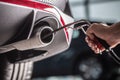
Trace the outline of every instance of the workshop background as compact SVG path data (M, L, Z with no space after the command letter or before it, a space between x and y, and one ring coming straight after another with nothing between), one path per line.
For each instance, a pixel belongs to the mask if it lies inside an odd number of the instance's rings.
M33 75L32 80L120 80L120 67L113 59L108 56L108 54L97 55L93 53L93 51L89 48L84 40L85 36L82 32L83 31L74 31L73 36L72 42L70 48L66 51L62 53L47 59L43 60L39 62L35 62L34 64ZM75 19L75 20L84 19L90 20L92 22L99 22L106 23L109 25L110 25L119 21L120 21L120 0L69 0L72 14ZM115 48L114 49L119 56L120 54L120 46L118 46Z

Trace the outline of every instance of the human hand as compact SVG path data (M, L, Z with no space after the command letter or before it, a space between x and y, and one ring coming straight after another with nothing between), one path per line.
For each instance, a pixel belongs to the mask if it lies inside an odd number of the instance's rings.
M120 41L116 40L116 35L115 35L113 30L115 30L116 26L117 25L113 25L111 26L95 23L93 24L87 29L86 34L87 35L85 39L88 44L89 48L90 46L91 48L95 53L99 53L105 50L105 49L98 41L97 39L96 41L96 37L97 37L104 40L109 44L111 48L115 47L119 42ZM118 32L120 33L119 30Z

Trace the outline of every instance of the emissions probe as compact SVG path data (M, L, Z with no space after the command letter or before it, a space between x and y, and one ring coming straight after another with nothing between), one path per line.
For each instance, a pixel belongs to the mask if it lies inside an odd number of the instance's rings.
M88 21L83 19L81 20L80 20L70 23L59 28L52 31L48 34L47 34L43 37L41 38L44 39L52 35L57 32L58 32L63 29L67 27L68 28L70 28L74 30L79 30L79 29L83 31L83 32L87 37L86 32L87 28L92 24ZM107 52L110 57L114 59L114 61L116 61L119 65L120 63L120 59L116 54L112 48L110 48L110 45L106 43L107 42L101 39L96 36L94 37L96 37L95 41L97 45L98 49L101 45L105 48L105 52ZM3 51L1 52L0 53L1 54L3 54L3 52L7 52L13 50L14 50L14 48L9 46L7 46L7 48L3 46L4 47L0 47L0 51ZM73 28L69 26L73 25L77 25L75 24L79 24L79 26ZM101 50L99 53L102 54ZM9 50L6 50L7 49ZM4 51L5 50L7 51Z
M46 38L52 34L57 32L67 27L68 28L70 28L74 30L79 30L80 28L87 37L86 32L87 28L92 24L88 21L86 20L81 19L83 20L79 20L72 23L70 23L57 29L53 31L49 34L46 35L42 38ZM118 55L117 57L117 55L111 47L110 49L110 45L107 43L105 43L107 42L101 39L96 36L94 37L96 37L95 42L97 43L97 47L100 48L100 46L103 46L105 48L105 52L108 53L108 54L113 60L119 64L120 64L120 59ZM76 24L79 24L79 26L72 28L69 26L74 25ZM102 54L101 50L100 52L99 50L99 54Z

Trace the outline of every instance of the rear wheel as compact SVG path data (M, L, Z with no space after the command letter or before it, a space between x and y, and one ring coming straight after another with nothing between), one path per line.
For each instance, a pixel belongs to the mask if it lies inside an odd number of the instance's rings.
M18 63L10 63L7 58L7 55L5 54L1 55L0 56L0 80L30 80L31 78L33 66L33 62Z

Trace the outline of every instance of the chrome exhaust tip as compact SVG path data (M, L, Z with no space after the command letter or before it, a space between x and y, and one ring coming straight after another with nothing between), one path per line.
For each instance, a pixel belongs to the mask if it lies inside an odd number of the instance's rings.
M39 28L38 28L36 33L35 31L36 34L32 37L30 39L24 40L10 44L2 47L0 47L0 53L4 53L15 49L22 51L27 50L40 48L45 47L52 43L54 39L54 34L52 34L49 36L45 38L44 37L45 35L50 34L53 30L51 27L47 26L43 26Z
M46 36L48 34L49 34L54 30L50 27L48 26L44 26L40 28L39 28L37 32L36 36L39 36L39 40L41 44L42 42L43 46L43 47L48 45L52 43L54 39L54 33L49 36L45 38L43 37Z

